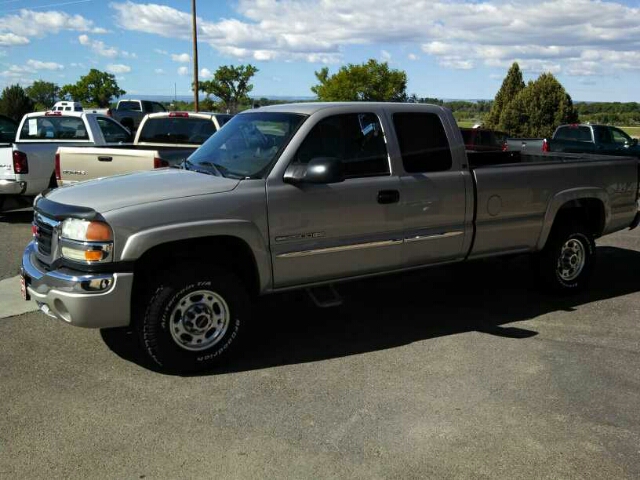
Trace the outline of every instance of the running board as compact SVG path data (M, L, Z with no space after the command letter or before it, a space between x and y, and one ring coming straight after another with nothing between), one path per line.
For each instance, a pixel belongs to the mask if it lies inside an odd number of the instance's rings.
M344 301L337 291L333 284L328 284L330 285L314 287L306 289L307 293L316 306L320 308L327 308L340 306Z

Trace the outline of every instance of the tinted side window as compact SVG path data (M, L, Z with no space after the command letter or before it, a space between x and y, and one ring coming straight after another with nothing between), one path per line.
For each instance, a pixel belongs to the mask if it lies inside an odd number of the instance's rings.
M615 128L611 128L611 133L613 140L614 143L623 145L629 143L631 143L631 139L623 132L622 131Z
M130 136L129 133L113 121L103 117L97 117L97 122L106 142L111 143L126 142L130 140Z
M152 112L153 113L161 113L166 111L166 110L163 105L159 103L154 102L151 104Z
M452 166L452 159L449 145L444 128L438 115L430 113L405 112L407 113L393 113L393 120L399 143L405 171L411 173L433 172L450 170Z
M337 158L342 161L345 177L349 178L389 174L389 164L385 140L378 117L371 113L339 115L328 117L317 123L309 133L298 150L294 162L305 164L314 158L323 157L330 157Z
M30 118L25 121L21 130L20 135L21 140L89 140L87 129L82 119L77 117L48 117L44 116L42 117Z

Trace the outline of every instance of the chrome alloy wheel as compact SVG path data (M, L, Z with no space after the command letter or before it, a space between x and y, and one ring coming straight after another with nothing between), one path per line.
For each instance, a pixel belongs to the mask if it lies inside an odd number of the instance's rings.
M586 262L586 258L585 247L581 241L571 237L562 247L557 266L557 271L561 279L565 281L573 281L581 274Z
M200 351L209 348L217 343L224 337L231 320L229 307L223 298L216 293L208 290L199 290L184 295L177 303L170 316L170 330L172 338L178 346L190 351Z

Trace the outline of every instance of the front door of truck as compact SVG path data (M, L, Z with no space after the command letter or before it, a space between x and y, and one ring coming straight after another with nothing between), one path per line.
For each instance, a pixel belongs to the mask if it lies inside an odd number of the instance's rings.
M401 183L400 192L404 218L404 249L405 265L410 267L449 261L465 256L464 245L469 245L469 239L464 235L471 232L471 228L465 228L465 224L471 222L472 216L467 201L472 192L466 192L470 181L468 170L462 171L460 163L453 161L452 152L441 119L436 113L397 111L391 113L391 120L397 137L404 173L400 179Z
M378 113L374 108L360 112L326 116L318 119L293 155L289 167L304 168L313 159L328 158L341 160L345 181L323 184L302 183L292 184L286 183L281 175L271 175L267 184L269 232L275 288L391 270L402 266L403 222L399 194L399 178L391 175L385 137Z

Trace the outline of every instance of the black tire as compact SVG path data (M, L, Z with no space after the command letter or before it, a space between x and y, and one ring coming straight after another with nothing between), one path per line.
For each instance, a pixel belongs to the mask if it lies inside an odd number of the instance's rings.
M596 251L594 238L590 231L582 224L571 222L554 226L544 249L533 257L534 268L537 272L537 276L543 287L555 293L568 294L581 291L587 286L595 267L596 261ZM584 258L584 263L579 259Z
M250 298L243 284L233 273L220 269L199 270L195 266L191 271L167 272L150 280L148 293L142 297L138 311L142 316L134 323L141 345L153 362L165 371L175 373L189 373L207 370L227 360L237 348L241 335L246 328L250 315ZM221 320L216 320L213 313L216 309L228 318L222 327ZM197 293L204 291L213 293L204 295ZM200 336L194 329L201 327ZM207 342L215 342L205 348ZM205 346L194 344L201 341ZM182 311L180 305L186 305ZM179 345L180 340L186 345ZM202 330L207 330L203 336Z

